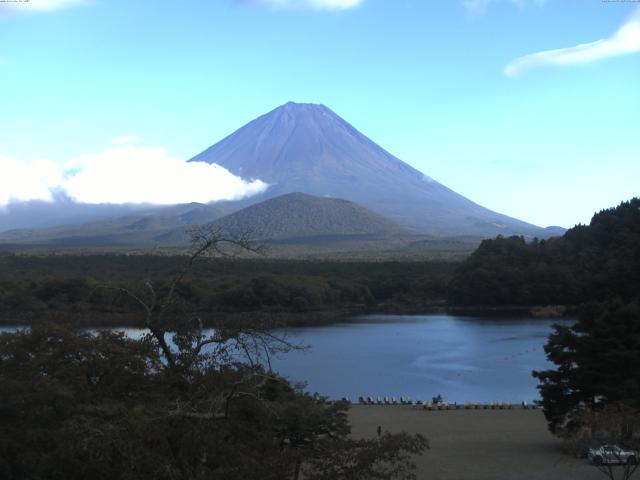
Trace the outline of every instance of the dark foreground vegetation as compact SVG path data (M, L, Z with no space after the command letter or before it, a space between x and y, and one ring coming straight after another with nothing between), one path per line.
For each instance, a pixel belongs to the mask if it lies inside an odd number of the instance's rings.
M257 324L219 321L213 330L204 331L202 319L190 309L182 285L196 259L225 242L223 238L206 234L195 239L193 256L162 286L150 280L130 287L110 285L98 287L96 291L116 291L128 300L146 334L136 340L108 330L94 334L63 323L35 322L30 329L0 335L0 478L9 480L152 479L183 480L214 479L234 480L259 479L354 480L415 478L411 456L422 452L428 446L425 438L419 435L381 433L374 441L350 439L346 402L332 402L307 394L270 370L268 358L272 354L295 348ZM250 249L252 245L239 242L240 247Z
M243 259L205 258L193 266L192 274L181 282L178 293L208 324L220 318L260 318L283 323L312 323L331 322L344 315L369 311L384 312L423 312L444 306L448 283L458 263L439 261L402 262L362 262L273 260L268 258ZM86 325L140 325L140 318L132 313L133 300L110 290L98 288L107 285L122 285L134 287L146 279L157 281L159 289L166 288L173 274L184 262L185 256L123 255L56 255L36 256L0 254L0 321L6 324L27 323L43 318L62 318Z
M60 325L37 325L27 332L0 335L0 478L10 480L222 479L226 480L269 479L312 479L316 480L414 478L408 456L422 452L427 441L420 436L382 434L377 440L349 440L346 402L329 403L309 395L247 359L241 362L232 356L249 342L266 340L259 332L226 331L211 339L200 337L196 329L182 328L170 363L153 333L137 341L109 331L93 335ZM206 353L197 349L206 340L215 348ZM271 339L269 349L280 347Z

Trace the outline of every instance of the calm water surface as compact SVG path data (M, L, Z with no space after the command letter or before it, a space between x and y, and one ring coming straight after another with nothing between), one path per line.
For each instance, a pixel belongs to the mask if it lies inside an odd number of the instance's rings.
M273 361L274 368L292 380L306 380L310 392L316 391L333 398L345 396L355 400L361 395L380 396L410 396L414 399L428 399L441 393L446 401L476 401L480 402L503 401L517 402L538 399L537 382L531 375L532 370L550 367L545 357L543 347L554 323L559 323L558 319L508 319L458 317L443 315L405 316L374 315L359 318L351 323L319 327L287 329L286 333L290 340L312 346L309 352L293 352Z
M409 396L415 399L429 400L439 393L449 402L531 401L539 397L531 371L551 367L546 360L543 347L554 323L573 323L554 319L477 318L440 315L407 316L371 315L353 319L350 323L316 327L294 328L280 331L289 341L310 346L308 351L294 351L272 360L273 368L293 381L307 381L307 390L335 398L348 397L355 401L360 396ZM128 335L136 338L141 331L134 329L125 329ZM16 327L1 327L0 331L12 331Z

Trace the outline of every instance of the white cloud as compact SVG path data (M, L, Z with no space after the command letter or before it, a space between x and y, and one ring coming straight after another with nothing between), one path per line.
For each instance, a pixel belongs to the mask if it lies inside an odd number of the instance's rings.
M15 12L17 13L22 12L49 12L73 6L86 4L88 0L29 0L27 1L5 2L0 3L0 11Z
M524 8L529 2L541 7L547 3L547 0L462 0L462 4L470 13L475 14L480 14L484 13L489 6L493 4L500 3L509 3L515 5L520 8Z
M123 145L134 144L139 143L140 139L138 136L119 136L112 139L111 142L114 145Z
M640 52L640 8L637 8L632 15L611 37L567 48L556 49L543 51L518 58L507 65L504 70L506 76L515 77L530 69L539 67L584 64L616 56Z
M305 9L330 10L339 10L353 8L362 4L365 0L249 0L249 3L285 9Z
M477 14L483 13L487 8L494 0L463 0L462 4L470 13Z
M67 162L63 168L52 162L43 161L31 164L0 155L0 207L15 201L40 200L52 201L54 191L63 192L77 202L94 204L101 203L123 204L128 203L144 203L166 205L193 202L207 203L223 200L233 200L256 194L266 189L267 185L259 180L246 181L217 165L195 162L190 163L170 157L163 148L138 147L127 145L92 154L85 155Z
M0 209L13 201L41 200L52 201L52 191L62 183L62 177L59 167L52 162L40 161L32 163L22 162L6 156L0 155L0 198Z

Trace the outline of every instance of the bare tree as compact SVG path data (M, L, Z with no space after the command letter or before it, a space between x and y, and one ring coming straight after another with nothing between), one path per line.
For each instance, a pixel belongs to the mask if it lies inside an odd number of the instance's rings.
M167 368L188 367L202 352L204 348L210 345L221 345L237 336L243 350L249 352L247 341L239 337L239 332L229 331L223 327L214 329L209 334L205 333L203 321L200 316L192 315L181 300L178 290L180 285L193 268L196 261L205 257L226 257L235 256L242 252L258 254L264 253L265 246L252 240L248 234L233 236L228 235L219 228L209 225L192 227L189 231L191 242L191 248L185 262L164 288L160 288L150 279L146 279L140 288L136 289L122 286L101 285L96 288L113 290L131 299L140 306L144 314L143 328L147 330L149 339L157 343L161 351ZM168 334L173 334L177 350L172 348L168 339Z
M600 454L593 455L592 464L610 480L630 480L638 468L638 463L640 459L637 452L640 447L640 411L622 404L616 403L583 411L578 418L581 428L568 439L574 450L585 451L590 447L597 448L604 448Z
M270 324L245 323L237 320L232 323L223 320L216 322L213 328L205 329L205 323L201 317L191 311L188 304L180 295L180 285L190 273L198 260L207 257L233 257L243 254L263 255L266 249L265 244L254 241L249 233L230 235L215 226L207 225L194 227L190 230L191 248L184 263L167 284L161 285L147 278L138 288L100 284L97 289L108 289L133 300L142 310L144 317L142 325L145 331L144 339L156 345L161 353L162 362L155 367L181 375L189 375L192 369L208 365L229 365L240 360L249 365L244 380L229 386L227 391L219 395L216 402L208 402L207 412L202 412L193 405L189 408L186 404L178 405L172 414L210 417L228 415L230 402L240 397L254 395L249 392L269 380L278 381L271 368L271 356L304 347L287 340L286 335L276 335L270 332ZM252 388L243 392L242 383L250 384ZM266 374L259 373L264 365Z
M427 448L426 438L419 436L386 434L376 441L352 440L348 438L347 402L333 402L307 394L272 372L270 361L272 355L303 347L289 342L285 337L273 332L268 324L217 321L211 329L205 329L203 319L191 313L180 287L198 259L207 256L233 256L245 252L261 254L265 246L253 242L249 235L229 236L214 227L199 227L191 231L192 249L184 264L168 283L160 284L147 280L137 288L106 286L131 300L142 309L145 334L141 341L149 341L161 357L154 369L170 392L167 415L170 424L206 425L206 431L227 432L221 439L222 444L234 441L234 436L247 434L247 428L263 440L260 450L269 445L276 446L277 452L266 458L283 464L275 467L285 473L277 478L341 479L392 478L415 479L412 457ZM194 463L198 468L207 463L207 448L215 450L220 444L197 445ZM180 469L184 478L198 478L189 469L186 465ZM265 453L259 450L252 453L251 462L261 458Z

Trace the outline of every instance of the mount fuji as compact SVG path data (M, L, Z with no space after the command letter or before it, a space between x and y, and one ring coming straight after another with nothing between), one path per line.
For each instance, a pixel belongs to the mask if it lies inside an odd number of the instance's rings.
M372 141L326 106L314 104L301 104L290 102L252 121L227 137L194 157L190 161L219 164L233 173L246 179L260 179L271 186L263 193L235 203L234 208L243 207L285 194L299 192L320 197L339 198L355 202L382 215L404 227L419 233L442 236L465 235L475 236L516 235L546 237L557 233L484 208L441 184L397 158Z

